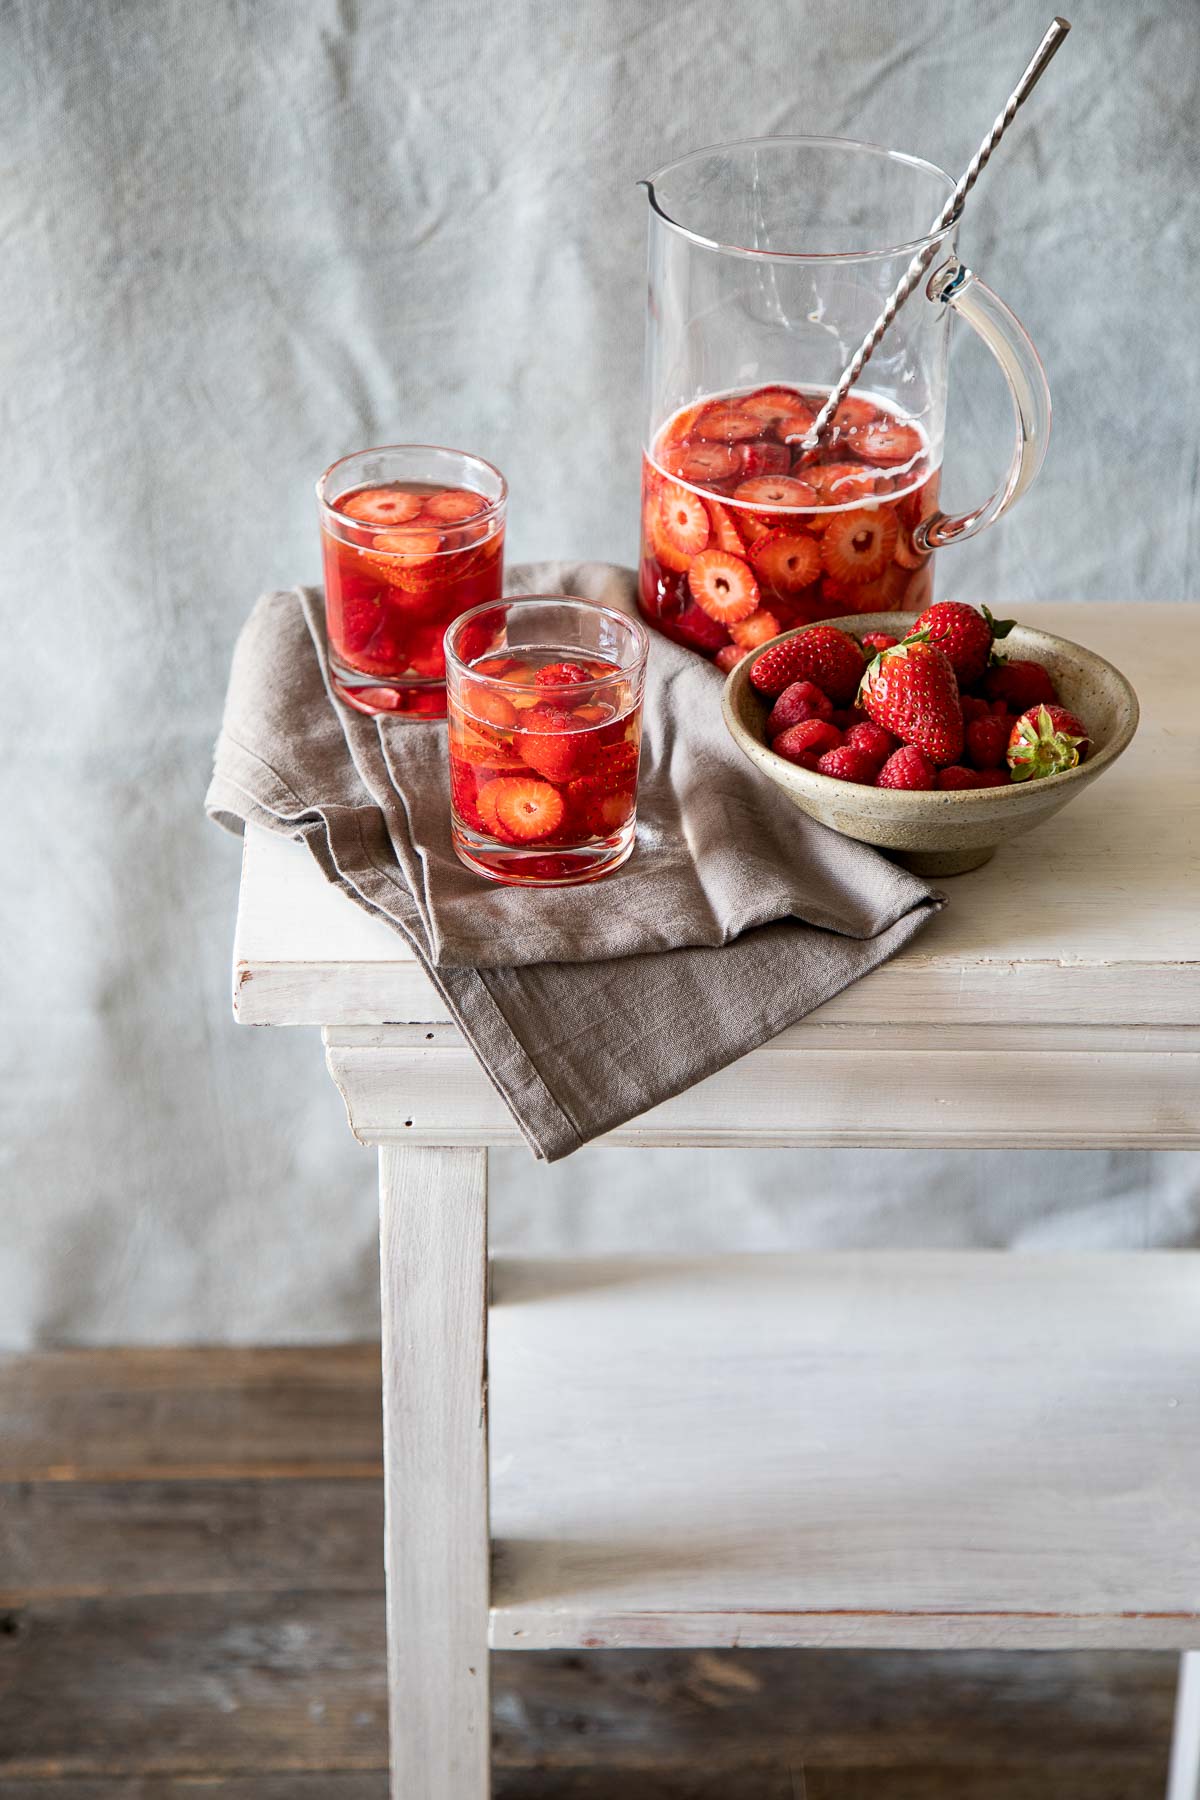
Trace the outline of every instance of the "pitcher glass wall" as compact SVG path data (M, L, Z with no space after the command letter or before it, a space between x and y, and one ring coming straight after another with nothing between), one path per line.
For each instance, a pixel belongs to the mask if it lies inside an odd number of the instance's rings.
M777 138L700 150L666 167L645 184L650 204L640 605L651 624L727 666L747 650L797 623L870 610L921 610L932 596L933 551L992 524L1033 480L1044 457L1050 422L1050 396L1036 351L1012 312L956 259L954 224L937 234L934 259L836 416L833 437L815 457L801 447L813 418L927 236L955 184L928 162L875 146L834 139ZM952 312L964 318L986 342L1005 374L1015 410L1016 442L1007 477L994 494L971 513L949 517L938 503L946 406L948 336Z

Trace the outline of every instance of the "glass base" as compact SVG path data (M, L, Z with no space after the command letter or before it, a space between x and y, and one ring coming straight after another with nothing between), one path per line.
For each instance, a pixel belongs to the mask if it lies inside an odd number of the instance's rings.
M334 692L351 708L369 716L392 716L415 722L444 719L446 715L446 689L444 680L405 676L394 677L366 674L343 665L330 656L330 670Z
M510 846L471 830L455 819L452 823L452 840L456 853L465 866L488 879L501 884L552 887L579 885L597 880L619 869L629 858L635 845L636 825L634 820L609 837L574 847L538 845Z

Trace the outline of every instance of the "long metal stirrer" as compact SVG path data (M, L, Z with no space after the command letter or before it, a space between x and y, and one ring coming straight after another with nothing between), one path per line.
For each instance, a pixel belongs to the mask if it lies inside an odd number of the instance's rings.
M927 235L933 240L916 255L814 421L800 448L807 453L816 453L827 437L835 412L861 374L863 369L939 249L938 236L960 214L965 200L1015 116L1071 29L1069 21L1056 16L1021 78Z

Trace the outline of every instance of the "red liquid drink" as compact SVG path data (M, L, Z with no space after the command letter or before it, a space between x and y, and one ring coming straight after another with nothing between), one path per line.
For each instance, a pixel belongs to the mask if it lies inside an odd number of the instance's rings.
M646 639L634 621L583 601L546 597L485 608L457 622L449 636L449 753L453 843L461 860L477 872L499 882L530 885L568 885L597 879L622 865L634 845ZM600 630L572 630L574 611L600 616ZM516 642L531 629L540 642ZM515 612L517 629L506 629L506 619Z
M334 685L340 697L360 711L429 719L446 716L444 630L461 613L500 594L502 588L505 490L501 476L487 464L461 453L416 446L401 446L354 455L333 466L319 484L329 655ZM418 479L414 469L445 479Z
M830 440L810 462L801 444L827 393L778 385L713 397L679 411L659 432L651 454L644 455L639 606L649 621L669 636L728 667L776 633L816 620L867 611L922 610L932 597L931 554L913 542L916 527L936 510L939 476L919 426L857 390L839 406Z

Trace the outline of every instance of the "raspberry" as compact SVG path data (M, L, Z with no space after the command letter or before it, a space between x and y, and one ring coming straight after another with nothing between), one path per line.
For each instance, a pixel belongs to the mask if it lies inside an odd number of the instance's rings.
M808 681L797 681L786 688L776 701L768 718L766 728L768 739L773 739L782 732L805 720L831 720L833 713L832 703L824 692Z
M844 738L846 745L861 750L874 761L877 767L881 767L897 747L897 739L889 732L871 720L853 725Z
M870 632L862 635L861 640L864 651L873 656L883 650L894 647L900 641L890 634L879 632Z
M944 791L954 791L976 789L979 785L978 771L959 765L949 765L938 772L937 787Z
M716 654L713 660L715 664L722 672L727 674L751 652L734 643L729 643L722 647Z
M914 791L929 791L935 787L935 769L929 758L915 745L903 744L886 761L876 777L876 785L883 788Z
M966 727L966 742L969 758L976 770L998 768L1004 765L1009 741L1010 729L1008 719L989 714L975 718Z
M869 786L875 779L877 764L863 751L844 745L827 752L819 758L818 766L820 773L845 781Z
M561 662L543 666L536 673L534 680L537 687L565 687L590 683L597 678L577 663L569 662Z
M842 735L826 721L818 718L809 718L794 725L776 737L770 746L773 751L790 762L797 762L806 755L820 756L840 747Z

